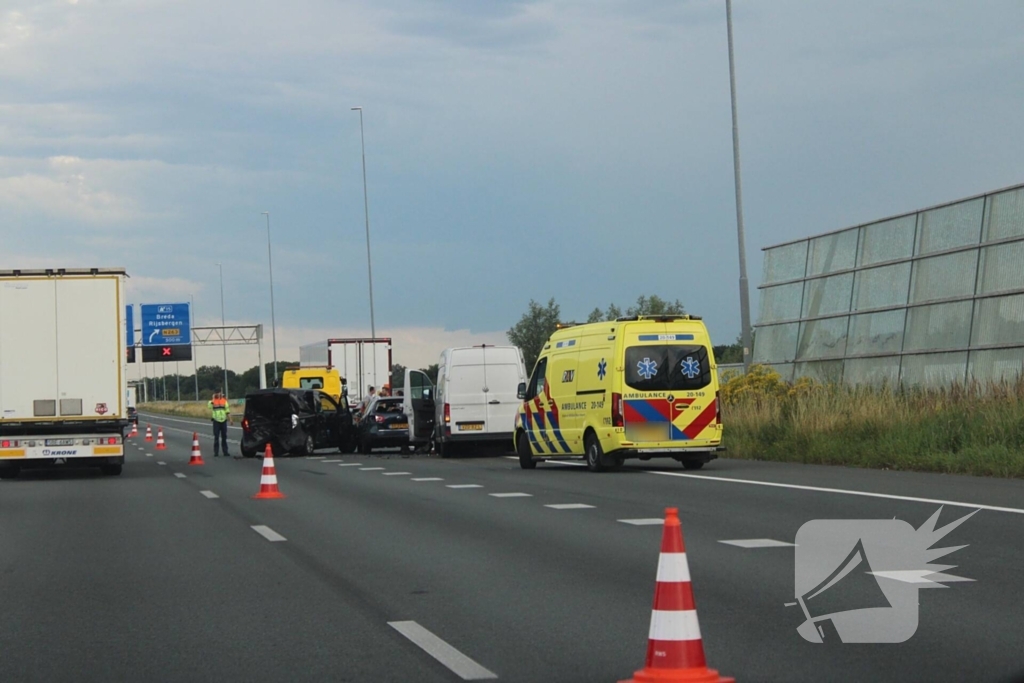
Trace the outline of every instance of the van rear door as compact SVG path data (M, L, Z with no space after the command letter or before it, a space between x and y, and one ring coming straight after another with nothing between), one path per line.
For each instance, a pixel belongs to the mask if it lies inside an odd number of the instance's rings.
M717 408L710 358L707 346L693 334L630 334L624 353L623 404L626 441L656 447L685 447L686 442L697 439L706 428L717 421Z
M446 385L446 401L449 405L451 435L455 437L478 434L487 430L487 401L484 389L486 384L484 368L484 349L480 348L457 349L452 352Z
M485 423L483 431L489 433L513 433L515 417L521 402L517 396L518 385L526 381L525 372L521 363L518 350L514 348L483 348L484 365Z

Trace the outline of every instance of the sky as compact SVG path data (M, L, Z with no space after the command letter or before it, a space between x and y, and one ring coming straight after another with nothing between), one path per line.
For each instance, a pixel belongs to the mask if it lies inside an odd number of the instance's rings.
M272 357L266 217L270 212L278 358L295 361L298 345L334 336L370 335L359 115L350 107L363 106L376 333L394 338L394 360L417 368L434 362L446 345L501 342L532 300L557 299L565 319L583 319L593 307L627 306L643 293L681 301L691 313L703 315L717 344L731 342L741 332L725 9L721 0L293 0L0 0L0 268L123 266L129 271L128 298L135 304L194 300L197 324L220 324L220 262L227 323L267 325L264 361ZM733 4L744 208L754 321L765 246L1024 182L1024 137L1019 130L1024 94L1024 5L1018 0L982 0L977 2L736 0ZM253 348L232 351L228 366L240 370L257 362ZM199 350L200 363L220 363L220 348Z

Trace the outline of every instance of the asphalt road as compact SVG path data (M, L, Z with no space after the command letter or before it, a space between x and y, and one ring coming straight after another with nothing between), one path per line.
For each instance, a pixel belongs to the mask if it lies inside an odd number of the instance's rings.
M503 681L583 683L624 679L643 665L662 527L635 522L663 517L665 506L679 507L708 664L741 681L1024 681L1024 482L721 460L694 474L671 462L653 461L598 475L572 464L544 464L527 473L513 459L404 457L396 453L275 459L284 501L251 500L259 485L261 461L213 458L208 423L144 415L141 422L165 427L167 451L133 438L123 476L110 479L83 469L45 472L0 482L0 569L6 589L0 598L0 681L452 681L496 678ZM804 614L794 603L794 540L802 524L817 519L905 520L918 529L945 501L938 527L984 506L936 546L968 545L944 560L948 573L974 580L918 592L919 622L914 636L901 644L809 644L796 633ZM199 429L206 467L188 467L191 432Z

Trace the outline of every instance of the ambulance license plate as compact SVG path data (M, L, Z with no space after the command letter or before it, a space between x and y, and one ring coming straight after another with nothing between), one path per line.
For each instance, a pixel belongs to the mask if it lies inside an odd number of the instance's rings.
M456 425L460 431L482 431L484 426L482 422L480 423L465 423Z
M75 444L74 439L45 439L45 446L72 446Z

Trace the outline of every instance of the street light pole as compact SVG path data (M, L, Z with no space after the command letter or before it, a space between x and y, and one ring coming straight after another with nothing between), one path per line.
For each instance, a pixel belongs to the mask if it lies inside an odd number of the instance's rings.
M271 241L269 210L261 213L266 216L268 247L268 260L270 279L270 296L272 323L273 357L275 387L278 383L278 364L276 342L276 325L274 301L273 273L272 264Z
M363 183L364 189L364 210L366 234L368 269L370 314L371 320L371 337L376 340L375 327L373 293L372 266L370 244L370 232L368 210L368 198L366 169L365 142L363 122L363 110L361 106L351 107L351 111L359 111L361 142ZM376 365L376 342L372 345L373 363L373 372L374 386L377 386Z
M726 0L728 47L732 120L734 171L740 280L741 341L743 348L743 361L745 369L750 367L752 341L750 317L749 290L745 246L745 237L742 206L741 173L735 70L732 18L732 0Z
M199 403L198 370L197 351L194 347L193 350L194 378L195 398L196 402ZM194 307L194 296L190 295L190 329L194 329L196 317Z
M223 273L222 263L217 263L220 274L220 293L221 303L222 325L221 331L223 354L223 369L224 391L225 399L229 399L227 365L226 340L225 335L226 321L225 323L224 300Z

